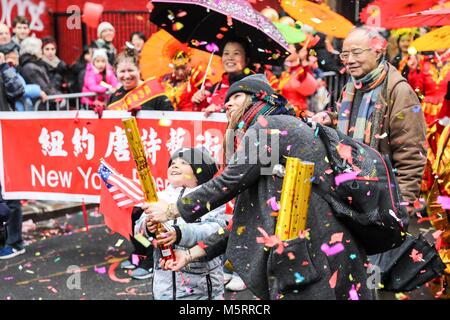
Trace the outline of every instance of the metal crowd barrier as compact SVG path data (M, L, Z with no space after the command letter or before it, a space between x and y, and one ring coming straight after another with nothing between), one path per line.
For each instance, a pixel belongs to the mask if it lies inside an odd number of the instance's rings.
M348 77L348 75L344 74L338 74L335 72L332 71L328 72L323 72L324 80L326 83L327 89L330 95L330 108L331 106L334 110L335 103L339 100L342 90L344 87L347 81Z
M87 104L82 104L80 100L84 97L93 97L97 96L97 93L72 93L68 94L50 95L49 94L47 102L43 102L38 99L34 105L34 111L57 111L80 110L85 110L89 109Z

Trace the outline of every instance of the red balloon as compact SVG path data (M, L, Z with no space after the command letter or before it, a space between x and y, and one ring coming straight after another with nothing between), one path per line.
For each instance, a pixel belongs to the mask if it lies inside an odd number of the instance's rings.
M98 25L104 8L103 5L89 2L86 2L84 6L82 19L84 23L90 27L95 28L97 28Z

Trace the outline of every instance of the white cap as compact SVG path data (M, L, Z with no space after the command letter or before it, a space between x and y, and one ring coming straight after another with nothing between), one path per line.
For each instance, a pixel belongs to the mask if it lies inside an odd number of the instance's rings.
M100 23L97 28L97 34L98 38L101 38L101 35L105 30L110 29L114 31L116 31L115 30L114 26L110 23L105 21L105 22Z
M103 57L108 61L107 51L105 49L101 48L99 49L95 49L93 53L92 60L92 62L93 60L94 62L97 57Z

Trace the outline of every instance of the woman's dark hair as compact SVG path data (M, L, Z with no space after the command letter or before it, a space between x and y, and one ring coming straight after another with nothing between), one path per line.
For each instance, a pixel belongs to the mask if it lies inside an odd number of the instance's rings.
M145 34L143 32L138 31L134 32L133 32L130 37L130 43L135 35L137 36L145 42L147 40Z
M42 38L42 47L43 49L46 45L51 44L52 44L56 47L54 48L57 48L57 44L55 39L51 36L47 36L47 37Z
M227 43L237 43L241 45L243 47L245 54L247 66L250 66L252 60L251 57L251 52L250 45L249 41L241 37L235 36L230 36L232 37L228 38L227 39L223 46L222 51L222 53Z
M18 25L16 24L24 24L28 26L30 26L30 21L24 16L16 16L13 21L12 25L14 28Z
M420 36L418 34L414 33L405 33L407 32L400 34L397 39L396 44L397 42L397 48L401 49L400 48L400 44L399 46L401 38L405 36L412 36L414 41L416 39Z

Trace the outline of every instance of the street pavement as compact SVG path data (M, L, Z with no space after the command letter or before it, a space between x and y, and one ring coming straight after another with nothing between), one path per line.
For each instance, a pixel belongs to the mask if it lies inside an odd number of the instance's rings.
M82 212L62 217L33 223L25 217L24 228L24 239L26 243L26 253L8 260L0 260L0 300L85 300L124 300L128 299L145 300L152 300L151 289L151 280L135 280L130 278L125 270L119 269L120 262L127 258L132 250L130 243L124 238L117 234L112 234L104 224L102 216L91 209L89 215L89 232L86 232ZM226 299L230 300L243 299L254 299L252 294L247 290L239 293L226 292Z
M138 300L151 300L151 280L133 280L128 276L126 271L119 268L120 262L127 258L132 250L130 243L118 234L114 234L104 225L103 216L94 209L89 211L89 231L86 232L83 216L81 212L63 216L58 218L39 221L35 223L25 216L23 236L26 244L26 253L10 260L0 260L0 300L125 300L129 299ZM434 299L431 291L426 286L411 293L397 296L397 299L423 300ZM227 291L225 296L226 300L252 300L256 299L250 291L246 290L236 293Z

